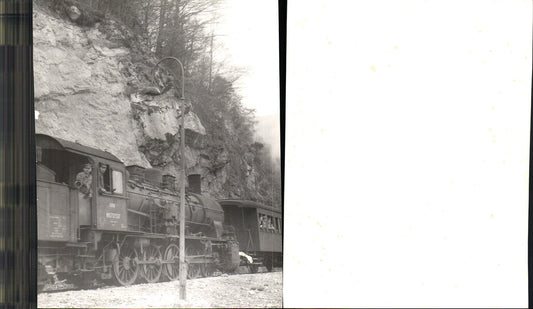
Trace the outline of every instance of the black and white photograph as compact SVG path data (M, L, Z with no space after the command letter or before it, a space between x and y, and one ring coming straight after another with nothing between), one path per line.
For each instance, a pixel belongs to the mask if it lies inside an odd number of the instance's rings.
M33 0L33 53L37 198L38 308L164 308L283 307L283 218L281 178L278 1L210 0L88 0Z

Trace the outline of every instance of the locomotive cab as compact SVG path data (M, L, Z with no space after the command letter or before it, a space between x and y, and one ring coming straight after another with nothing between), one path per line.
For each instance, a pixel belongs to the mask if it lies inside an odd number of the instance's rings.
M78 227L90 227L100 229L127 230L126 222L125 167L116 157L106 152L83 146L79 144L37 133L36 138L37 178L38 231L40 240L59 241L77 241L79 233ZM101 172L100 166L105 167L105 172Z

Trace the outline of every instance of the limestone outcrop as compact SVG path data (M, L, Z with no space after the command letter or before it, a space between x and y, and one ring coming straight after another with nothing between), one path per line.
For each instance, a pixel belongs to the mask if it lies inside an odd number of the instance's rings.
M38 114L36 121L36 132L76 142L107 151L115 155L127 165L162 168L165 172L179 175L179 132L181 112L178 100L172 91L162 92L154 90L150 92L145 89L157 89L157 85L151 85L149 77L151 63L155 63L155 59L140 58L138 52L134 53L115 39L119 30L110 33L110 24L104 26L97 23L92 27L82 27L55 14L47 8L36 5L33 13L35 108ZM219 190L225 180L215 168L215 174L210 175L211 161L206 159L201 150L194 147L194 140L206 135L206 131L199 118L194 112L188 112L185 118L185 126L188 137L193 143L186 146L187 173L203 173L206 188L211 192Z

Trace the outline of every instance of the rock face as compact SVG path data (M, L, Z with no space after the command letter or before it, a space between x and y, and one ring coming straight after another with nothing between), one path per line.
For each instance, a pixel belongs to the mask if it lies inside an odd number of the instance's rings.
M138 152L134 132L135 125L132 121L130 103L124 92L126 80L120 73L121 59L130 53L126 48L110 48L99 29L85 30L73 24L45 13L38 6L34 10L34 66L35 108L39 113L39 117L36 121L36 132L47 134L111 152L127 164L136 164L149 167L149 162Z
M179 132L181 111L173 89L162 93L149 82L150 66L156 60L141 57L114 37L119 35L109 29L111 21L105 25L97 24L92 27L81 27L42 6L33 5L35 109L39 116L36 120L36 133L46 134L110 152L127 164L162 168L164 172L179 176L180 168ZM201 174L204 192L223 198L227 194L221 191L226 178L224 169L227 162L224 158L211 158L201 152L202 138L207 132L196 114L189 112L185 116L187 174Z

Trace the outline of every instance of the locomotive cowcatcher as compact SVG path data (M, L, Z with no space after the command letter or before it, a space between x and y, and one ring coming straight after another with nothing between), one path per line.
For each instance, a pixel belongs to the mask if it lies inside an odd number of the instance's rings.
M188 277L204 276L217 269L227 272L233 271L239 264L239 246L235 236L234 229L224 224L224 212L217 200L201 195L199 189L186 193L186 205L180 205L180 197L174 187L174 176L162 174L158 169L147 169L137 166L126 166L116 157L110 153L68 141L41 134L36 134L39 286L42 286L53 274L60 279L73 279L80 283L97 279L114 280L121 285L129 285L138 282L156 282L163 279L177 280L179 275L179 211L185 211L186 221L186 262L188 266ZM80 176L83 170L88 173L84 178Z

